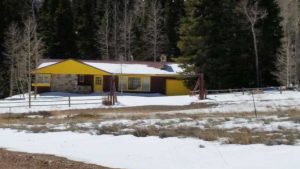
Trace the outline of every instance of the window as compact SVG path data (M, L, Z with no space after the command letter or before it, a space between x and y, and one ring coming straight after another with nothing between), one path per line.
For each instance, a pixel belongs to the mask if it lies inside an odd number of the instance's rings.
M50 75L51 74L37 74L36 77L36 82L38 83L49 84L50 82L50 78L51 80Z
M78 83L83 84L85 81L85 76L83 75L78 75Z
M128 90L132 90L137 91L141 90L141 78L135 77L128 77Z
M146 92L150 92L151 89L150 88L151 82L150 77L137 77L123 76L119 76L119 91L131 91Z
M98 85L102 85L102 78L100 77L96 77L95 80L95 84Z

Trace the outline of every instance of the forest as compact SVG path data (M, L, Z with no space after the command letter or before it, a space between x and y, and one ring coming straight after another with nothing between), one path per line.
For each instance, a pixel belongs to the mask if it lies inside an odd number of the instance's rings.
M0 85L0 96L2 97L21 92L9 90L14 87L12 81L26 89L30 90L31 78L31 72L38 64L40 59L68 59L66 58L130 61L153 61L158 62L161 55L166 55L169 61L182 63L186 74L203 72L205 74L206 86L210 89L222 89L248 87L285 86L297 86L299 82L299 51L300 47L299 42L300 7L298 0L21 0L0 0L0 60L1 64Z

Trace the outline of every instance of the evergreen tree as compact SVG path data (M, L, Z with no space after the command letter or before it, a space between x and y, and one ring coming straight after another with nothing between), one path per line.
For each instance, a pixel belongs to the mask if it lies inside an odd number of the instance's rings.
M71 0L45 0L43 4L40 12L38 18L38 24L39 32L43 39L46 45L46 55L51 58L79 58L75 41L75 33L73 23L73 18L71 6Z
M180 40L178 45L184 55L179 59L188 67L187 72L195 71L196 72L202 72L206 74L207 83L210 88L219 88L250 87L255 86L255 58L253 53L254 49L251 38L249 24L239 9L238 1L232 0L225 0L221 1L213 0L193 0L185 2L185 7L186 15L182 20L182 24L180 28ZM275 71L275 64L276 56L281 46L280 40L282 36L282 30L280 24L279 10L278 6L274 0L267 0L265 1L260 1L260 7L266 9L268 16L261 20L256 26L257 32L259 60L261 85L266 86L276 84L276 80L272 73Z
M180 51L178 47L177 48L177 44L179 40L179 33L180 19L183 15L184 17L184 0L168 0L164 3L166 3L166 27L168 42L168 49L167 49L169 58L170 57L176 57L180 55Z
M281 47L281 40L283 36L283 30L281 24L282 19L280 16L280 9L276 1L277 0L261 0L260 3L261 8L265 8L268 14L266 18L259 23L258 27L261 31L259 36L258 41L259 52L262 57L260 59L260 65L261 69L260 74L263 86L277 85L278 83L276 79L276 77L273 72L277 71L276 70L276 57Z
M21 24L23 18L29 15L31 15L31 0L21 0L23 1L15 0L0 0L0 17L1 15L0 24L0 64L2 65L0 68L0 97L2 97L7 96L8 92L8 88L7 88L9 80L7 75L9 68L5 62L5 61L9 59L5 54L7 52L4 48L4 45L5 35L8 30L9 27L13 22L17 24Z
M74 24L76 35L76 41L78 48L80 57L83 58L87 59L91 59L100 58L99 53L95 44L96 44L95 38L97 27L97 23L101 21L101 16L97 15L96 11L97 13L96 7L99 6L104 6L104 5L101 0L73 0L72 2L74 18Z
M237 2L233 0L225 0L221 1L217 0L192 0L185 2L185 9L186 15L182 20L182 24L180 28L180 40L177 46L180 48L183 55L179 60L185 63L186 70L188 73L193 72L197 73L201 72L205 73L208 87L211 88L224 88L248 86L253 85L254 77L252 77L251 72L254 62L250 59L249 48L250 35L243 28L243 22L240 20L241 16L236 9L237 5Z

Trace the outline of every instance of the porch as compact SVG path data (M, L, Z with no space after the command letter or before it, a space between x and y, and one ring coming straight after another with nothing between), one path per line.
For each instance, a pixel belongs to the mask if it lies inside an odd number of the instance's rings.
M109 84L106 79L106 83L104 83L104 76L102 75L88 75L76 74L78 75L70 74L36 74L35 77L36 78L35 83L32 84L33 87L36 88L38 93L47 92L59 92L78 93L87 94L95 92L103 92L106 88L105 92L109 90Z

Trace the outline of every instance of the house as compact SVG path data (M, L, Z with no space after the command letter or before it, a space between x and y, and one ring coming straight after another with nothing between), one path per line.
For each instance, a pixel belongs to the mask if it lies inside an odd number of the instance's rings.
M114 77L117 91L127 92L154 93L159 93L169 95L184 95L189 93L189 91L185 86L182 79L180 79L182 70L177 63L161 62L141 62L137 61L120 63L119 61L109 61L87 60L77 60L73 59L61 60L44 59L32 73L35 75L36 79L32 86L36 88L38 92L47 92L45 91L60 92L87 93L96 92L106 92L110 91L111 78Z

